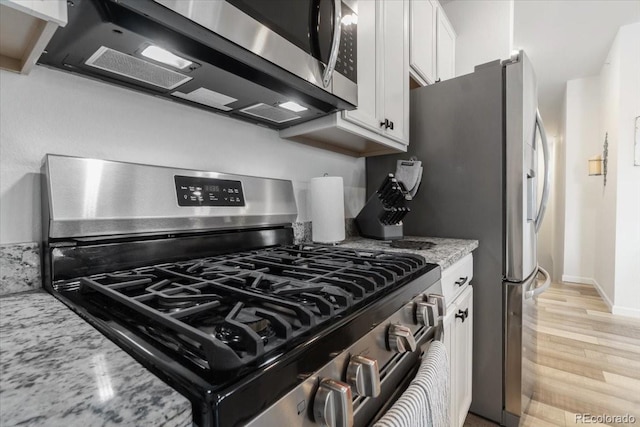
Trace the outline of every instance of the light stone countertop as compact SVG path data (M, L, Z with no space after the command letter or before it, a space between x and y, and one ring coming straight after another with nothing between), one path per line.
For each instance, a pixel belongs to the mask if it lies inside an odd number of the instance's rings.
M349 238L339 244L338 247L347 247L357 249L379 250L393 252L400 252L417 254L423 256L428 263L439 264L442 270L446 269L478 247L478 240L450 239L446 238L406 236L404 240L422 241L436 243L431 249L421 250L391 247L391 242L357 237Z
M0 426L123 426L190 426L192 422L192 409L189 401L150 372L62 303L42 290L5 296L0 299Z

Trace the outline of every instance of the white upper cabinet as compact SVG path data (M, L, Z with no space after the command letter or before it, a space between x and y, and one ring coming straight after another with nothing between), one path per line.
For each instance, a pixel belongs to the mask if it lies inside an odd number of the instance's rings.
M455 77L455 46L456 34L442 8L439 8L437 12L437 38L436 61L437 79L444 80Z
M407 32L408 9L409 5L403 1L388 0L378 4L381 9L380 20L382 39L379 43L382 47L382 53L379 60L378 69L381 80L380 84L382 91L381 103L378 108L381 128L386 135L404 144L409 144L409 51Z
M409 3L401 0L383 0L379 1L358 1L357 55L358 59L358 109L340 112L281 130L279 136L286 138L355 156L367 156L406 151L409 136Z
M431 0L410 0L410 56L411 76L417 81L422 84L429 84L434 82L436 78L436 71L435 67L436 63L436 25L438 2Z
M0 5L0 68L21 73L28 73L35 64L58 27L67 25L67 0L1 0Z
M410 4L410 72L413 79L421 85L431 84L437 81L451 78L455 76L455 45L456 35L443 9L437 0L407 0Z

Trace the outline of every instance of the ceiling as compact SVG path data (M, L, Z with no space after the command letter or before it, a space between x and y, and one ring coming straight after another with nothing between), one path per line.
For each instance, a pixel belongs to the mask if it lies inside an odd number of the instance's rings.
M558 135L566 80L598 75L617 32L620 26L640 21L640 0L514 0L514 49L524 49L531 60L537 76L539 96L539 107L549 135Z

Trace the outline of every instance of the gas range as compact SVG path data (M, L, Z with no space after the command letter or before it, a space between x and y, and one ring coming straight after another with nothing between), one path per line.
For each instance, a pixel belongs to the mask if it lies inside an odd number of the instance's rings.
M367 425L384 411L418 365L421 347L433 337L445 305L440 293L440 269L417 255L353 249L313 244L292 244L296 208L291 183L287 181L48 155L43 170L46 184L44 253L45 287L62 301L192 402L196 426L276 425Z

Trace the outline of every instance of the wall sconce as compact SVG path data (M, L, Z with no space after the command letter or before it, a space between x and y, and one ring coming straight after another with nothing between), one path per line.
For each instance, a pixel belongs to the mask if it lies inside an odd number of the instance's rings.
M603 155L598 155L589 160L589 176L597 176L604 175L604 186L606 186L607 167L608 159L608 133L606 133L605 138L603 151Z

